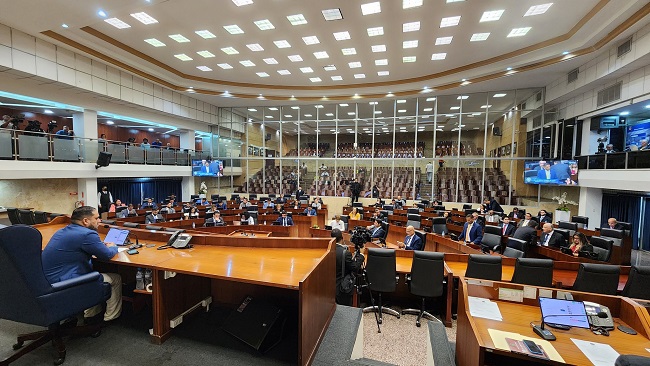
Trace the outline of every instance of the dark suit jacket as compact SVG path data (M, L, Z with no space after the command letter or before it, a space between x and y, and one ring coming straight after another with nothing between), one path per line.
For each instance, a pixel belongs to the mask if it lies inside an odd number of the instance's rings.
M469 233L470 240L472 243L477 244L477 245L481 243L483 234L483 229L480 224L479 224L475 221ZM460 235L459 236L459 240L465 240L467 227L468 227L468 223L466 222L463 227L463 229Z
M522 218L526 215L524 215L518 212L516 218L519 219L524 219ZM514 211L510 212L508 216L511 218L514 218Z
M487 208L488 212L489 210L493 210L495 212L504 212L503 208L500 205L496 200L492 199L488 205Z
M502 235L506 236L510 236L514 233L516 229L515 225L509 223L504 234ZM500 226L502 232L503 234L503 228L504 224L502 223Z
M527 226L525 227L521 227L517 229L516 230L512 236L512 237L526 241L529 245L533 242L536 237L537 233L536 229L533 227Z
M379 227L375 229L371 229L372 237L373 238L383 238L385 234L385 231L380 227Z
M561 247L567 246L567 244L562 234L561 234L557 232L553 231L549 240L548 245L550 247L560 248ZM540 245L544 244L547 238L547 234L542 234L541 238L540 239Z
M409 244L405 246L405 248L403 249L410 250L422 250L422 241L420 237L418 235L414 234ZM405 245L408 241L409 237L407 235L404 240Z
M538 171L537 177L540 179L547 179L546 174L546 170L544 169L542 169ZM550 179L557 179L557 174L552 170L550 170Z
M301 196L305 195L304 190L297 190L296 193L296 199L299 200Z
M614 229L619 230L624 230L624 228L622 224L618 223L617 223L614 228ZM603 228L607 228L609 229L612 228L608 225L610 224L605 224L603 227Z
M525 220L523 219L521 219L517 225L518 228L522 227ZM536 219L535 220L534 218L530 220L535 222L535 226L537 226L537 222Z
M287 226L293 226L294 224L294 223L291 217L287 216ZM282 225L283 221L283 219L281 216L275 221L278 222Z
M352 255L346 247L341 245L336 245L336 303L343 305L352 305L352 293L347 294L340 292L340 284L344 276L350 273L357 273L363 261L363 260L360 256L356 261L352 259Z
M539 226L543 226L544 223L552 223L552 220L550 216L546 215L543 218L540 216L537 217L536 220L539 224Z
M159 214L154 217L154 215L152 214L150 214L146 216L145 221L146 224L150 224L158 222L163 222L165 221L163 216Z

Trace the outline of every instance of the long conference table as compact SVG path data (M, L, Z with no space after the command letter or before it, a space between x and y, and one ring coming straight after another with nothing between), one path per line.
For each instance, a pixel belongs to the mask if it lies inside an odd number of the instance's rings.
M319 344L323 337L335 310L335 242L331 239L277 238L260 235L256 237L194 232L191 242L194 248L157 250L158 246L165 244L172 233L168 232L137 229L129 229L138 236L140 243L153 244L157 247L141 247L138 255L129 255L125 252L120 252L108 262L96 262L96 269L115 271L121 274L124 282L134 281L137 267L152 269L152 288L153 328L150 332L152 342L161 344L172 335L172 328L183 321L183 317L192 309L208 305L213 301L235 308L249 295L295 310L287 312L291 316L295 316L297 321L286 324L298 324L297 329L289 329L298 339L296 363L300 365L308 365L312 362ZM54 233L69 223L69 217L58 217L49 223L34 226L42 233L44 248ZM98 230L100 237L104 237L110 227L101 225Z

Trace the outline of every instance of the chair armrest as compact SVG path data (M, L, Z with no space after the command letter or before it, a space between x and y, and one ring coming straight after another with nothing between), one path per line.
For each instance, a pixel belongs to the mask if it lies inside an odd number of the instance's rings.
M87 274L74 278L58 282L51 285L54 291L60 291L72 287L91 282L98 281L103 277L99 272L92 272Z

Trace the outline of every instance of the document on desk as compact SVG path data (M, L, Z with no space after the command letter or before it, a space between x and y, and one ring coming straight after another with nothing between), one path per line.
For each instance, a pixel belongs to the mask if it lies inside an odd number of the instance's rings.
M470 313L473 317L485 318L486 319L502 321L503 319L502 315L496 302L491 301L488 299L468 296L469 307Z
M127 247L118 247L118 253L123 252L129 250L129 248Z
M571 338L573 342L595 366L610 366L615 364L615 362L619 355L610 345L601 343L587 341Z
M488 329L491 338L495 348L504 350L511 351L507 341L508 338L521 341L526 340L532 341L543 349L551 360L564 363L564 360L550 342L542 339L524 336L518 333L508 332L492 329Z

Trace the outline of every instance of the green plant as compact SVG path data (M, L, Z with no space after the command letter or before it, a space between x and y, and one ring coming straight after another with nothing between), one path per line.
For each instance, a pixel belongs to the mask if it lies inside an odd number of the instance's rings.
M199 192L199 194L207 194L207 189L208 191L207 184L206 186L205 182L201 182Z
M560 206L556 210L568 212L571 210L566 206L569 205L577 205L579 204L575 202L570 200L567 200L566 195L567 197L567 192L563 192L560 196L556 196L552 197L553 200L557 202Z

